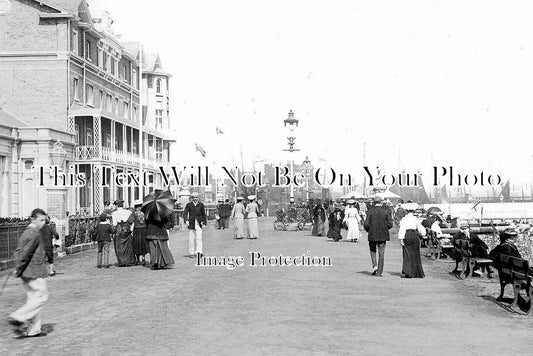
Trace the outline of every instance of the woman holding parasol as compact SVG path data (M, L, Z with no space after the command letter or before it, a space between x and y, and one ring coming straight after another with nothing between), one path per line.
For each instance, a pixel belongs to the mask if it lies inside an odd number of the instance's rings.
M168 234L167 230L171 225L171 215L173 212L175 200L169 190L164 191L156 189L144 198L141 210L145 214L146 220L146 239L149 243L150 257L150 262L153 269L162 269L175 263L172 255L168 246Z

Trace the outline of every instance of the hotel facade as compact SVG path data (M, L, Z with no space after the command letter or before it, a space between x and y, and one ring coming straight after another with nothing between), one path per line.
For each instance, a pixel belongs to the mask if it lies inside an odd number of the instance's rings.
M170 136L169 83L171 76L163 70L159 55L144 52L139 43L121 42L112 30L112 21L107 12L94 19L85 0L59 0L41 1L19 0L0 0L0 195L0 217L26 217L35 206L45 209L53 218L62 219L69 213L93 215L102 212L106 200L122 199L129 205L154 188L163 188L163 181L157 167L170 164L170 146L173 140ZM147 182L151 187L144 188L132 185L119 186L111 177L118 174L139 174L140 169L147 174ZM85 185L72 187L69 177L85 174ZM53 172L48 170L51 165L59 166L59 185L55 184ZM39 166L45 166L46 178L39 175ZM67 181L63 185L63 174Z

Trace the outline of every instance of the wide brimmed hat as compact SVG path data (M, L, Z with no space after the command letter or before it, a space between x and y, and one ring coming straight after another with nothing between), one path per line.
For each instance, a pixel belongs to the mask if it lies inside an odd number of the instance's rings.
M403 203L405 204L401 204L401 207L407 211L414 211L419 208L418 204L414 203Z
M353 199L348 199L347 202L347 204L354 204L357 202Z
M377 196L377 195L373 197L374 202L382 202L383 200L384 199L380 196Z

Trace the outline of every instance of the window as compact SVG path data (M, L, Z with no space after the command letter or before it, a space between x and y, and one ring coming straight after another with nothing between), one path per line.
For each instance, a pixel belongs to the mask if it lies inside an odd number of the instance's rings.
M79 145L80 141L80 132L79 128L80 128L79 124L75 124L75 144L78 145Z
M128 67L125 63L123 66L123 77L124 81L127 81L128 79L127 73L128 69Z
M133 109L133 118L131 118L135 121L139 120L138 119L138 116L137 107L134 106Z
M112 96L108 94L107 93L106 100L106 105L105 109L110 112L112 112Z
M113 112L118 115L119 113L119 100L120 99L116 98L115 99L114 111Z
M73 78L73 96L74 100L79 101L79 82L78 78Z
M155 113L156 125L156 129L162 129L162 117L163 111L161 110L156 110Z
M111 74L114 75L115 75L115 63L116 61L112 56L111 61Z
M33 167L34 161L32 160L26 160L25 159L24 164L26 170L31 170Z
M132 149L133 154L138 154L137 147L137 142L133 142Z
M103 66L103 50L100 48L98 48L97 65L102 68Z
M87 85L86 88L86 105L88 105L94 107L94 95L93 88L91 85Z
M103 62L102 64L104 71L109 71L109 56L107 52L104 52L103 55Z
M85 56L87 60L92 61L91 56L91 43L88 39L86 42L86 51Z
M156 84L156 92L157 94L161 94L161 79L157 79Z
M132 78L133 83L133 87L137 89L138 88L137 75L137 70L135 69L132 70L132 74L133 80Z
M124 109L124 113L123 114L124 118L129 119L129 104L126 102L124 102L123 105Z
M94 144L93 136L93 132L92 128L87 128L87 140L86 145L89 146L93 146Z
M71 43L71 51L79 55L78 42L79 41L78 36L78 31L76 30L72 30Z
M101 109L103 108L105 103L104 102L104 94L102 90L100 90L99 93L99 108Z
M104 142L104 146L108 148L111 148L111 135L110 133L106 133L105 135Z

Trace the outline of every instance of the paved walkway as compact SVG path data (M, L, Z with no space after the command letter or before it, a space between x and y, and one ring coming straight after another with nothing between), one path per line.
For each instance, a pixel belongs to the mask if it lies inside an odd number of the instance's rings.
M454 267L448 262L423 260L427 278L408 280L399 278L401 266L401 248L395 238L387 246L384 278L372 277L367 243L331 242L325 238L309 236L309 232L277 232L272 229L272 219L262 218L260 222L260 240L233 240L229 230L219 231L209 227L204 234L205 254L213 256L245 256L245 266L230 270L224 267L194 267L195 260L186 257L187 231L172 233L170 244L176 262L175 269L156 271L141 267L95 269L96 251L87 251L58 260L57 269L61 274L47 280L51 297L43 311L44 329L50 332L45 338L14 340L5 321L0 322L0 354L72 355L215 354L346 354L369 355L487 355L529 353L533 345L532 318L509 311L493 301L500 289L497 282L478 278L468 281L459 280L448 273ZM249 251L257 251L266 256L300 256L310 250L312 256L331 256L333 267L249 267ZM17 279L10 279L0 301L0 319L5 320L8 314L24 302L23 287ZM513 294L508 286L507 297Z

